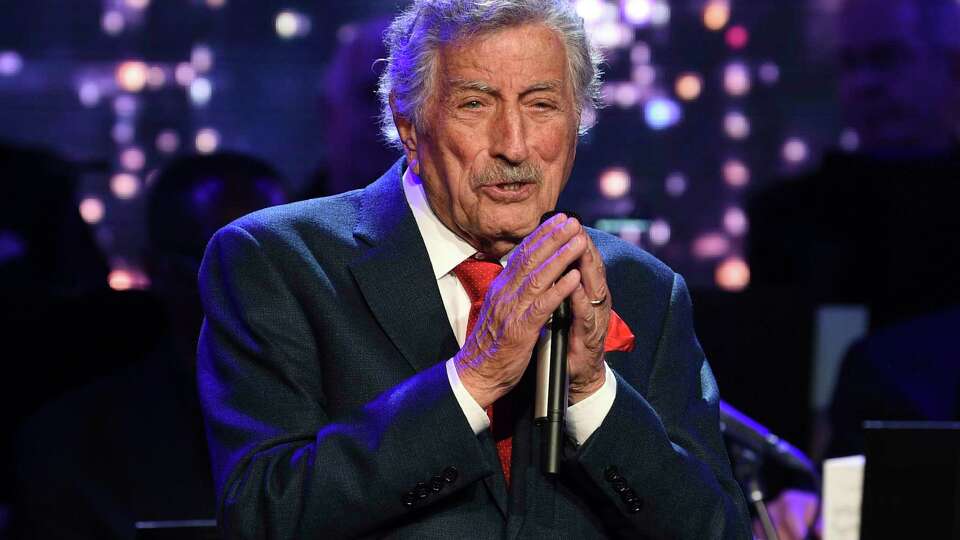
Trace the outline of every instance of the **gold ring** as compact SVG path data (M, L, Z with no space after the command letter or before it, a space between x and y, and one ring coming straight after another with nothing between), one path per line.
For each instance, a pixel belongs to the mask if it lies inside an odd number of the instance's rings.
M595 306L599 306L605 303L607 298L606 296L605 296L600 299L596 300L591 300L589 301L591 305Z

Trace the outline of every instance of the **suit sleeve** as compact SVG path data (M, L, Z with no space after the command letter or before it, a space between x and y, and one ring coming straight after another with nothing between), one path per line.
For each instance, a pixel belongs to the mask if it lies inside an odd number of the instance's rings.
M352 358L318 358L317 340L323 340L322 329L313 329L298 300L284 281L286 277L266 256L258 240L245 229L232 224L218 233L210 243L200 272L200 289L206 316L199 343L197 375L218 495L218 523L227 538L292 538L356 536L377 529L444 498L494 471L484 460L480 446L452 392L442 363L415 375L345 415L331 416L325 406L322 366L327 362L350 362Z
M739 486L734 479L719 429L718 392L714 378L693 331L691 302L682 278L675 274L662 331L653 358L649 379L646 384L617 373L617 395L607 417L576 455L581 477L591 484L590 489L605 497L626 529L644 536L681 539L750 538L746 506Z

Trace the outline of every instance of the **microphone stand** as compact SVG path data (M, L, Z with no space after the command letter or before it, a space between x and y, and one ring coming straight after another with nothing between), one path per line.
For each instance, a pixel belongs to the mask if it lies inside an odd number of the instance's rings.
M766 494L760 479L760 470L762 463L762 458L751 449L734 442L728 445L734 465L734 475L740 482L743 490L757 514L767 540L780 540L765 503Z

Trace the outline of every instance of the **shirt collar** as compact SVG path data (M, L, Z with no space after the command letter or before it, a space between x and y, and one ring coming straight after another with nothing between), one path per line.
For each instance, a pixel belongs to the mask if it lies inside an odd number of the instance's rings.
M438 280L449 273L463 261L477 252L471 245L448 229L439 219L430 207L420 177L408 166L402 178L402 182L405 198L413 213L416 224L423 239L435 276Z

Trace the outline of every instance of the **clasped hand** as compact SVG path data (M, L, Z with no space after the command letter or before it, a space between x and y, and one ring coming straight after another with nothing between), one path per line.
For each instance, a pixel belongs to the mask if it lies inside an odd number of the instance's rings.
M540 332L554 311L566 297L570 297L573 316L568 343L568 371L570 379L570 403L575 403L597 391L605 383L604 342L611 311L611 304L602 258L584 229L576 219L559 214L544 223L520 243L510 257L504 269L492 283L487 293L475 327L454 359L462 385L484 409L517 385L527 367Z

